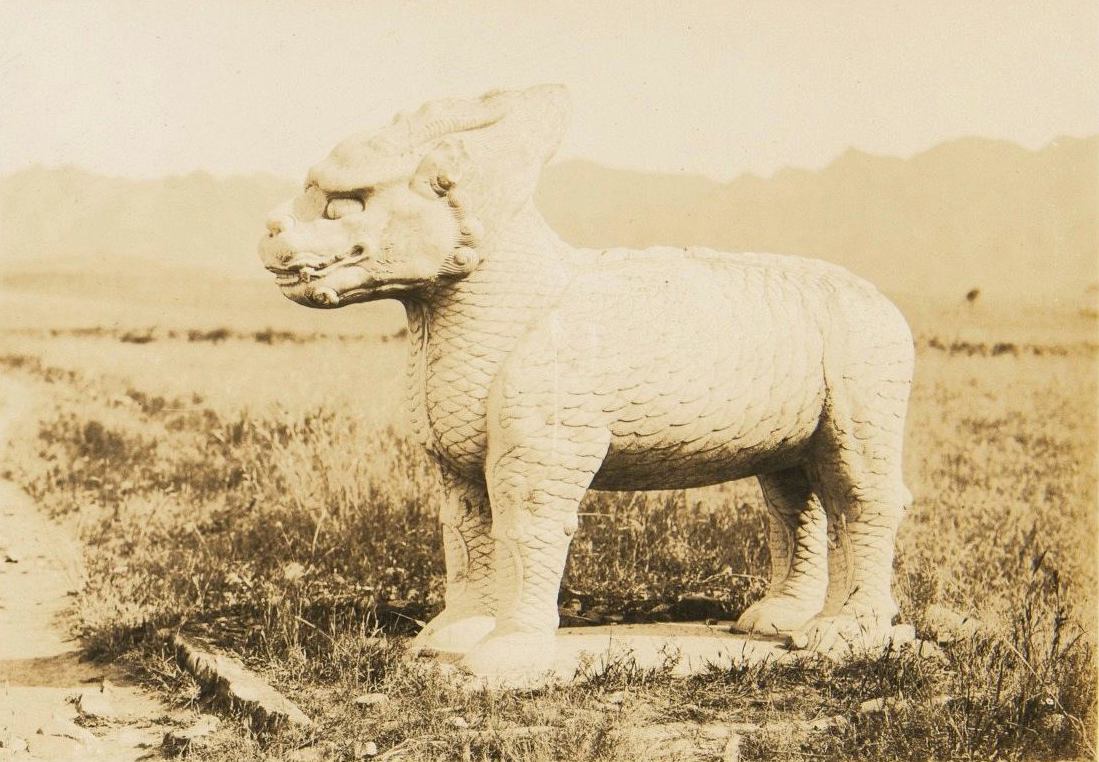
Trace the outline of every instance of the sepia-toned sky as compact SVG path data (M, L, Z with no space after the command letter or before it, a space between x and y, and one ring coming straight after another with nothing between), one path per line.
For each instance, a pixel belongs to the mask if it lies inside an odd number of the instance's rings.
M347 132L376 126L429 98L546 82L569 84L574 104L573 126L560 155L590 158L615 167L699 173L723 180L747 171L766 175L783 166L822 167L851 144L868 152L907 156L962 134L1005 138L1035 149L1056 136L1099 132L1099 3L1064 0L968 2L929 0L648 2L640 0L518 3L506 0L329 2L106 0L61 2L0 0L0 173L34 163L77 165L106 174L145 177L203 169L219 175L264 171L297 178Z

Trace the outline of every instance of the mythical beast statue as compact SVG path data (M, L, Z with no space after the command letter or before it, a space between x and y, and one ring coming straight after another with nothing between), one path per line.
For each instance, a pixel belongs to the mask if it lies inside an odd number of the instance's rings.
M794 646L828 650L841 639L882 637L897 612L891 589L894 537L908 497L900 472L903 429L913 363L912 335L898 310L866 282L835 265L793 257L677 248L577 250L550 230L531 200L538 178L565 131L568 108L564 87L542 86L516 92L492 92L478 99L434 101L380 130L348 138L310 172L302 195L272 213L260 255L285 295L303 305L328 308L389 297L406 306L411 341L409 398L419 436L441 468L449 505L441 517L447 573L445 608L418 636L413 646L463 653L462 664L477 675L534 674L552 664L557 592L585 490L644 490L694 487L757 475L771 515L771 584L766 596L741 615L739 630L790 633Z

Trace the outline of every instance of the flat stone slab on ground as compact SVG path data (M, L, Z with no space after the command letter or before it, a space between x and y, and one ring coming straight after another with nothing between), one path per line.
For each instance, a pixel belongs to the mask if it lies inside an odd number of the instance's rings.
M293 703L256 674L246 668L238 659L222 654L201 649L177 634L172 639L178 662L182 668L189 672L205 690L215 695L216 699L231 708L239 709L250 717L254 730L261 730L286 723L301 726L310 726L313 722Z
M562 628L557 632L555 674L562 679L571 679L580 669L582 674L598 674L616 663L630 663L641 669L657 669L667 666L671 675L684 676L705 672L712 667L723 668L777 661L791 656L792 652L785 647L785 638L742 634L729 632L731 622L713 624L699 623L666 623Z
M434 663L435 667L461 681L464 674L468 688L487 687L533 687L550 682L568 682L574 679L598 675L617 665L633 669L666 670L670 676L683 677L703 673L712 668L720 670L738 667L795 660L814 656L812 651L793 649L785 635L752 635L731 632L732 621L631 624L560 628L555 637L555 665L542 677L520 676L471 676L460 669L460 654L424 651L416 658ZM895 625L885 639L855 647L856 651L881 654L883 648L895 651L908 644L917 644L920 656L934 656L934 644L916 640L912 625ZM838 649L820 655L839 660L851 654L851 649Z
M711 624L687 622L618 625L560 628L555 639L555 663L553 669L542 677L484 678L465 675L458 667L460 654L424 651L416 658L466 683L469 688L488 687L532 687L549 682L568 682L574 679L598 675L618 665L633 669L667 670L670 675L682 677L705 672L711 668L726 669L732 667L796 658L797 653L785 648L786 638L730 633L731 622Z

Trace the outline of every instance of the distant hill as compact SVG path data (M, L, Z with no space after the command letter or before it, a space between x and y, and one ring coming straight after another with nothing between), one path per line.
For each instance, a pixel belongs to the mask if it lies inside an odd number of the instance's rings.
M268 211L294 193L297 184L273 176L260 174L220 179L201 171L182 176L143 181L104 177L74 167L52 168L31 167L0 179L0 254L7 263L23 270L28 261L63 258L71 262L78 259L153 258L177 267L196 267L240 276L263 275L256 250Z
M766 179L747 174L725 185L699 176L651 174L611 169L587 161L567 161L547 167L535 198L551 224L569 242L590 247L700 244L724 250L765 250L816 256L846 265L888 291L958 297L972 288L1021 299L1080 298L1099 278L1099 138L1061 138L1035 152L1004 142L970 138L945 143L907 160L870 155L851 149L820 171L785 169ZM104 273L131 273L150 257L177 271L172 280L184 280L180 268L214 271L230 277L262 277L255 249L268 210L295 192L297 183L263 174L222 179L200 172L160 180L138 181L101 177L79 169L32 167L0 180L0 259L7 287L33 288L33 281L60 270L84 289L122 289ZM203 277L209 300L225 299L218 278ZM161 280L158 299L170 299L172 287Z
M1025 299L1039 295L1080 297L1099 277L1099 135L1085 139L1062 138L1033 153L1012 143L971 138L948 142L907 160L870 155L851 149L820 171L784 169L767 179L747 175L725 184L690 175L654 175L610 169L579 160L551 167L544 176L536 198L548 221L568 241L593 247L700 244L723 250L754 250L814 256L843 264L891 292L960 296L975 287L986 293Z

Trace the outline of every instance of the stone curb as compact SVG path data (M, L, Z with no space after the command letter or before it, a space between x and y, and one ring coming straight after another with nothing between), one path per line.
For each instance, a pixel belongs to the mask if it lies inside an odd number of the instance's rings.
M206 693L214 697L215 703L228 710L241 712L249 718L253 729L257 732L265 731L287 724L303 727L312 727L314 722L293 703L235 658L202 650L194 646L177 633L171 640L180 667L192 675Z

